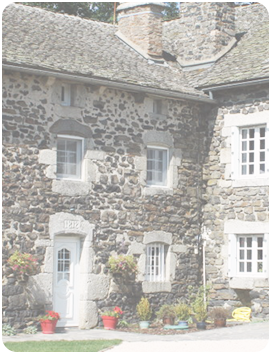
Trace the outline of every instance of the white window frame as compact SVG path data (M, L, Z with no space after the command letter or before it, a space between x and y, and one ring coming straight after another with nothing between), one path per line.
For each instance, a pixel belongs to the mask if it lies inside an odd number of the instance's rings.
M57 141L61 139L67 141L75 141L77 142L76 161L76 174L62 174L58 173L58 148L57 151L57 177L58 179L67 180L82 180L83 172L84 142L84 138L80 137L65 135L58 135L57 137Z
M147 173L146 180L147 186L151 187L153 186L160 187L167 187L168 185L168 179L169 159L169 149L165 147L148 145L147 148L147 157L146 155L147 161ZM165 160L162 161L163 166L161 171L162 175L162 181L153 179L149 181L148 176L149 171L153 172L152 171L151 169L148 169L149 160L148 157L148 151L151 150L155 151L155 153L159 151L163 151L164 153ZM157 161L155 157L155 165ZM155 173L159 171L157 170L156 169ZM154 175L154 170L153 173Z
M257 278L268 278L268 234L244 234L229 234L229 262L228 273L229 277ZM258 236L263 238L262 255L263 271L258 273L257 269L258 257L257 252L258 248L257 241ZM240 248L239 242L240 238L252 238L252 248L247 248L246 243L244 248ZM252 266L252 272L245 270L240 272L239 265L240 261L245 262L245 268L247 262L250 262ZM246 255L247 250L252 250L251 259ZM244 250L244 260L240 256L240 250Z
M64 106L71 106L71 101L72 89L71 84L63 83L61 85L61 105Z
M243 180L247 180L267 178L269 171L269 153L268 144L269 140L268 135L268 124L261 124L259 125L253 125L247 126L245 125L237 127L232 127L232 138L231 142L232 152L232 179L234 180L238 179ZM242 136L242 131L247 130L254 129L256 134L254 141L254 148L260 144L260 129L265 127L265 149L260 150L259 147L253 151L248 150L243 153L247 155L247 160L249 159L249 153L254 152L254 174L242 174L242 165L246 165L242 160L242 153L243 155L242 144L243 141ZM261 151L265 153L265 169L264 173L259 173L260 163L260 159L259 159ZM248 168L249 161L247 161L247 170ZM250 142L247 140L247 144Z
M146 270L145 275L146 281L151 282L161 282L166 281L166 264L167 248L166 244L160 243L151 243L146 246Z

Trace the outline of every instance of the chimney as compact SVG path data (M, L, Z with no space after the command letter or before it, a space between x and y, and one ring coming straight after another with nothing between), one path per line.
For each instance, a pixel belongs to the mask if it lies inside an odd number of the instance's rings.
M166 4L159 2L121 2L117 9L118 15L118 28L119 30L117 34L120 38L142 54L148 58L157 59L162 59L162 11Z

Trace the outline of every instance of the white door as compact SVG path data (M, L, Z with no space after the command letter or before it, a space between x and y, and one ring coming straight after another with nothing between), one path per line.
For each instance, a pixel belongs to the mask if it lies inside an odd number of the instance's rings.
M54 254L54 276L53 301L54 311L58 312L61 318L57 324L58 327L69 326L78 326L78 321L79 297L78 293L79 287L78 288L79 278L79 251L80 243L78 238L59 238L61 237L55 239Z

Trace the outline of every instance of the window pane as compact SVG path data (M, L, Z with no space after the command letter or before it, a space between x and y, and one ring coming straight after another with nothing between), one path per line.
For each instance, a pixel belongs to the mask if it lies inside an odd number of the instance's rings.
M263 238L262 237L258 237L257 239L258 247L261 248L263 247Z
M241 262L239 264L239 270L240 272L244 272L244 264L245 263Z
M265 152L260 152L260 160L261 162L265 161Z
M250 248L252 247L252 239L253 238L249 237L247 239L247 247Z
M245 139L247 138L247 131L248 130L244 129L242 131L242 138Z
M265 128L263 127L264 128L260 128L260 137L265 137Z
M247 166L246 165L242 165L242 175L246 175L247 173Z
M255 130L256 129L249 129L249 138L254 138Z
M250 175L254 174L254 165L250 165L249 168L249 173Z
M247 141L243 141L242 144L242 151L247 151Z
M247 272L252 272L252 263L251 262L247 262Z
M260 164L260 174L264 174L265 172L265 164Z
M240 259L243 260L244 258L244 250L240 250Z
M263 263L262 262L258 262L257 265L257 272L263 272Z
M254 153L250 153L249 156L249 162L254 162Z
M245 238L241 237L240 239L239 237L239 241L240 247L244 247L245 243L244 245L245 241Z
M265 149L265 140L260 140L260 149Z
M252 250L247 250L247 260L252 260Z
M258 250L258 260L263 260L263 250Z
M242 162L245 163L247 162L247 153L243 153L242 156Z
M250 141L249 144L249 149L250 151L254 150L254 141Z

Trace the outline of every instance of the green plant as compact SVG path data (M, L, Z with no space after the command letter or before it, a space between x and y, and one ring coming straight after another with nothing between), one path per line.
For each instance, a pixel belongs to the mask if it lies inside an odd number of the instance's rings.
M28 334L36 334L37 332L37 327L35 326L29 326L23 330L23 333Z
M207 308L209 292L210 287L209 286L203 287L205 286L201 286L195 295L192 294L192 288L188 288L190 294L189 298L191 299L191 304L193 312L194 315L198 323L206 320L208 314L207 312Z
M120 273L124 275L132 274L136 274L137 272L137 264L132 255L126 255L120 254L122 255L114 256L110 256L108 262L110 269L111 273Z
M159 310L156 314L158 317L158 318L163 320L165 318L175 318L176 316L176 314L175 309L173 305L162 305Z
M142 297L140 302L138 303L137 308L137 313L141 321L149 321L152 315L152 312L150 304L147 298Z
M47 313L43 316L39 318L39 321L50 320L59 320L60 318L60 317L59 313L58 313L54 311L46 311Z
M129 323L128 322L124 320L120 320L119 322L118 320L118 327L123 328L128 328L129 327Z
M179 302L175 305L175 310L177 318L180 320L182 320L187 321L189 318L192 312L191 308L187 304Z
M123 313L124 312L120 309L122 308L116 307L112 310L109 310L102 313L102 317L105 316L119 318Z
M27 275L29 276L35 274L37 271L38 266L37 259L32 256L31 254L25 253L20 253L19 251L15 251L15 253L9 257L8 262L11 267L13 271L19 275Z
M3 324L2 329L2 335L5 336L9 336L16 335L17 333L15 329L15 328L8 324Z
M213 307L208 313L209 317L216 320L226 320L230 315L229 311L226 309L222 307Z

